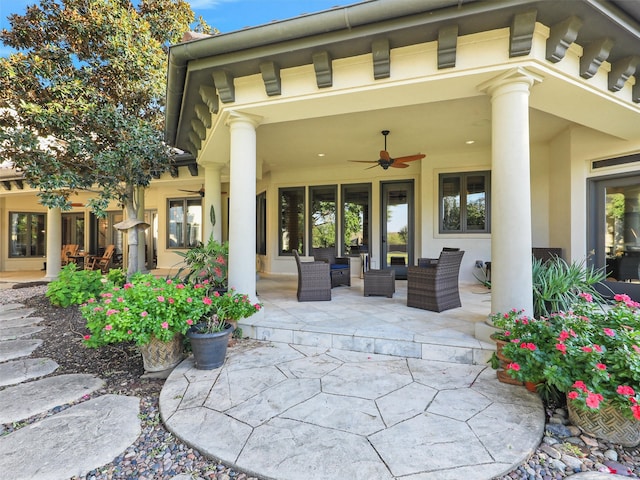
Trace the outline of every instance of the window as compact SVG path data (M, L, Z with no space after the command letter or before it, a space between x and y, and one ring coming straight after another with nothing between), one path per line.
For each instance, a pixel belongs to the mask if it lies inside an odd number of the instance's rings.
M304 243L305 187L295 187L293 188L279 188L279 254L291 254L294 249L304 255Z
M330 185L328 186L318 186L310 187L310 228L311 244L312 248L331 247L335 247L337 240L336 219L337 197L336 185Z
M490 172L484 172L472 172L452 174L441 174L439 180L439 194L440 198L439 205L439 233L490 233L489 218Z
M201 198L185 198L181 199L170 199L168 202L168 216L167 243L167 248L189 248L197 246L198 243L202 241L202 202Z
M266 245L266 192L262 192L261 194L257 195L256 200L256 253L262 255L266 255L267 248Z
M46 246L45 242L46 236L46 215L43 213L26 213L12 212L10 215L10 220L9 257L44 257L46 254Z
M370 227L371 184L352 184L342 186L342 228L345 253L355 255L369 251Z
M85 224L84 213L64 213L62 216L62 244L77 244L82 252L85 248L84 242Z

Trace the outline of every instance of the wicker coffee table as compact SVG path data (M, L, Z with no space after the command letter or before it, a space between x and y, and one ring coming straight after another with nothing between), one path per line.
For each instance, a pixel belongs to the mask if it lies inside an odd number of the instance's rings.
M393 297L395 290L395 271L392 269L388 269L384 270L370 270L364 273L364 296L369 296L376 295L385 296L389 298Z

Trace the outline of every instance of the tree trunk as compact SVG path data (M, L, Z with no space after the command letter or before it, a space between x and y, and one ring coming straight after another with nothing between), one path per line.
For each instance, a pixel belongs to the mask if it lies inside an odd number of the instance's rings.
M127 277L131 276L138 271L138 226L129 228L127 231L128 235L128 252ZM137 218L137 208L134 195L135 187L131 185L127 185L127 194L125 200L125 208L127 216L127 219L136 220Z

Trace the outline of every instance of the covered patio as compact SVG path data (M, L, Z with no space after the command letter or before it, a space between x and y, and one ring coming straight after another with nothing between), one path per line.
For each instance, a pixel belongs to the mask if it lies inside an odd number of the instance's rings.
M485 322L491 311L491 292L478 284L460 284L460 292L462 307L439 313L408 307L406 303L407 280L397 280L393 299L381 296L363 297L363 279L353 276L351 287L342 286L332 289L332 301L299 303L296 298L297 278L290 275L266 275L262 274L256 284L258 299L264 306L262 313L243 320L239 323L244 335L253 339L307 346L311 346L466 364L485 364L495 349L495 345L487 339L492 329ZM10 288L15 284L44 281L45 271L22 271L18 272L0 272L0 288ZM165 269L151 271L160 277L175 273Z
M363 279L353 277L351 287L339 287L332 289L332 301L298 303L296 299L296 278L289 276L262 276L257 283L258 298L264 305L264 315L254 316L239 322L244 335L255 339L299 345L323 347L362 352L467 364L485 364L496 346L488 340L489 328L485 323L491 309L491 292L480 285L462 284L460 291L462 307L439 313L408 307L406 303L407 280L397 280L394 297L363 297Z

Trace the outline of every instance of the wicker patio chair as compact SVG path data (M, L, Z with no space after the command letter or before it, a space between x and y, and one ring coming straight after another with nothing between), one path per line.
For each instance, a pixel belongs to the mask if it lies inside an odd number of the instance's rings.
M331 280L329 263L323 262L302 262L297 251L293 250L298 272L298 280L297 297L299 302L308 301L322 301L331 300Z
M330 267L331 283L331 288L341 285L346 285L351 286L350 265L350 259L347 257L336 257L335 247L323 247L319 248L313 248L314 261L322 261L328 263Z
M431 268L408 266L407 301L407 306L438 312L454 308L461 307L458 282L460 264L465 251L442 251L436 265Z

